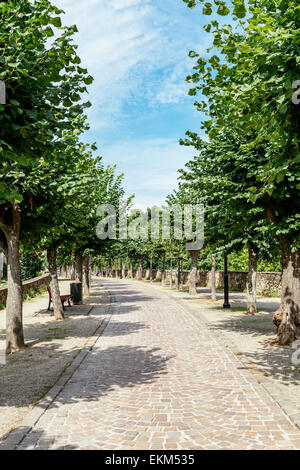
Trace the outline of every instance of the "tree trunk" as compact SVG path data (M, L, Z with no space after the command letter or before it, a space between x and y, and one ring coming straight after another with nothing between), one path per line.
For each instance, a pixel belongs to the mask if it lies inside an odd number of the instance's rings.
M52 246L47 249L47 257L49 268L49 272L51 277L50 286L51 293L52 297L52 301L54 312L54 316L56 320L64 320L64 314L62 304L60 297L60 293L57 274L57 264L56 262L57 250L55 246Z
M166 279L166 253L164 252L163 256L163 260L162 275L161 279L162 285L165 285Z
M179 290L180 282L180 266L179 251L177 254L176 268L176 272L175 283L176 290Z
M132 278L133 278L133 262L131 258L130 261L130 272L129 277Z
M181 256L180 261L180 289L183 290L184 283L183 272L183 259Z
M92 264L92 257L93 256L89 255L89 289L91 288L92 276L93 269Z
M197 293L196 282L197 284L197 274L198 258L199 250L193 250L189 251L191 258L191 267L189 279L189 294L192 295L196 295Z
M8 225L3 217L0 218L2 234L0 238L0 246L5 254L7 263L7 288L8 288L6 304L6 351L8 354L25 348L23 328L23 313L22 308L23 304L22 293L22 281L20 260L19 247L19 240L21 224L21 214L13 201L11 204L11 215L12 223Z
M90 262L91 261L90 256L85 256L83 260L83 293L84 295L89 296L90 294L90 273L91 269Z
M153 259L151 254L150 261L150 272L149 274L151 284L153 281Z
M3 273L3 267L4 259L4 255L1 251L0 253L0 282L2 281Z
M8 354L25 348L23 328L22 293L22 284L21 269L19 251L19 227L18 224L7 232L7 283L8 291L6 303L6 351Z
M173 260L171 257L170 262L170 287L172 290L173 284Z
M76 255L75 260L75 274L76 278L75 280L82 283L83 281L83 260L82 255Z
M212 257L212 261L211 278L211 299L214 303L217 299L216 294L216 278L215 261L215 257Z
M143 272L143 256L140 256L139 264L137 274L137 278L138 280L142 280Z
M250 245L248 249L249 257L248 269L247 288L247 314L254 315L257 313L256 298L256 290L257 268L258 254L254 247Z
M70 281L71 280L75 280L76 278L76 272L74 262L71 267Z
M276 312L273 318L273 322L277 327L278 340L280 345L286 345L295 341L300 334L300 250L292 252L289 241L285 237L280 237L281 251L282 255L281 259L282 271L281 304L280 309Z

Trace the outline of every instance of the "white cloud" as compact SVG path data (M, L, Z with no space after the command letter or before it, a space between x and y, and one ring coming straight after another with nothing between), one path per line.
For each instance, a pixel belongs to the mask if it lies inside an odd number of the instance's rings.
M134 0L87 0L83 2L71 0L56 0L57 6L67 11L64 20L65 24L77 24L79 32L75 39L79 46L78 52L84 65L95 79L94 83L90 88L90 98L94 105L89 118L94 129L103 125L111 123L111 119L121 112L123 102L135 88L136 84L129 75L136 67L143 64L144 69L153 67L153 57L159 41L159 32L152 28L148 21L153 14L153 9L148 1Z
M105 164L111 161L117 162L117 173L125 172L125 187L128 195L135 193L135 206L141 208L147 206L160 205L164 203L167 195L169 194L177 187L178 169L183 167L188 160L192 159L195 152L191 147L181 147L175 139L146 139L144 140L136 140L116 143L104 148L103 151Z
M137 113L146 113L151 109L178 103L185 99L189 86L185 82L185 78L193 63L187 56L189 49L204 50L205 44L199 44L202 28L196 23L186 19L184 13L188 10L181 0L149 0L55 0L55 4L65 10L66 14L63 20L64 24L77 24L79 32L74 39L79 46L78 52L83 64L95 80L89 91L93 106L89 112L89 118L92 134L97 136L98 144L101 139L101 131L106 127L115 131L114 141L100 146L105 163L117 163L117 171L125 173L125 186L128 194L136 193L135 205L142 208L163 204L167 195L172 192L177 182L177 170L184 167L185 163L193 157L193 149L179 146L177 140L169 138L163 139L148 139L144 138L118 142L118 129L126 130L127 105L137 105ZM160 135L159 125L154 122L148 125L147 134ZM136 115L131 106L131 126L128 130L128 135L135 135L136 129L131 127ZM148 131L153 124L153 132ZM166 119L173 117L166 114Z
M64 24L77 24L80 33L74 38L80 47L78 51L83 62L95 80L90 89L90 96L93 106L89 114L92 129L96 130L104 126L112 126L123 114L125 105L132 101L142 101L148 100L148 104L154 106L171 103L177 103L186 97L188 87L184 81L191 64L187 57L188 51L195 42L192 34L188 37L184 36L187 27L182 19L178 19L172 0L158 0L87 0L83 2L76 0L55 0L57 5L66 11Z

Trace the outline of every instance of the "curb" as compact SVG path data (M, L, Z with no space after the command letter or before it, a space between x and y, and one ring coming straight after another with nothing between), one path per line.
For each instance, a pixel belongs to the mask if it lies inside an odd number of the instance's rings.
M77 355L66 369L62 373L62 374L47 393L41 399L27 415L22 422L20 426L10 432L6 438L0 446L0 450L15 450L32 430L49 407L60 393L92 349L108 325L112 317L114 300L110 292L107 289L110 299L110 305L107 314L110 316L102 321L93 334L87 341L84 347ZM97 308L98 307L93 307L90 309Z

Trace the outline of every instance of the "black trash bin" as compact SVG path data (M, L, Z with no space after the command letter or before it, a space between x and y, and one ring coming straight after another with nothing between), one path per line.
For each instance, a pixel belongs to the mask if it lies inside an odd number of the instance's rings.
M78 304L82 304L82 283L80 282L75 282L70 284L70 292L73 297L72 300L73 300L73 304L78 305Z

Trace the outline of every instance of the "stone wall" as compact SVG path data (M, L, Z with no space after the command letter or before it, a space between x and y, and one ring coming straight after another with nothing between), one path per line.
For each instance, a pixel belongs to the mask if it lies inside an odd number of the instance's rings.
M39 277L28 280L23 282L23 297L31 291L36 289L39 287L43 286L47 286L50 282L50 274L46 274ZM0 288L0 304L4 304L6 303L7 293L7 286L6 288L5 286Z
M277 272L257 272L257 291L260 292L279 291L281 287L281 273ZM231 289L242 290L246 290L247 284L247 272L235 272L231 271L229 274L229 286ZM202 271L198 271L197 276L197 285L200 287L204 287L211 288L211 272ZM216 271L216 287L223 287L224 283L224 271ZM187 285L189 276L189 271L182 271L182 282ZM161 280L161 271L153 270L153 280ZM149 279L150 275L149 269L143 271L143 278ZM167 282L168 280L169 282L171 273L167 270L166 275ZM172 278L175 282L176 273L174 269L172 272ZM133 276L136 277L137 271L133 269ZM115 277L115 271L113 271L113 277ZM126 276L128 275L128 271L126 269Z

